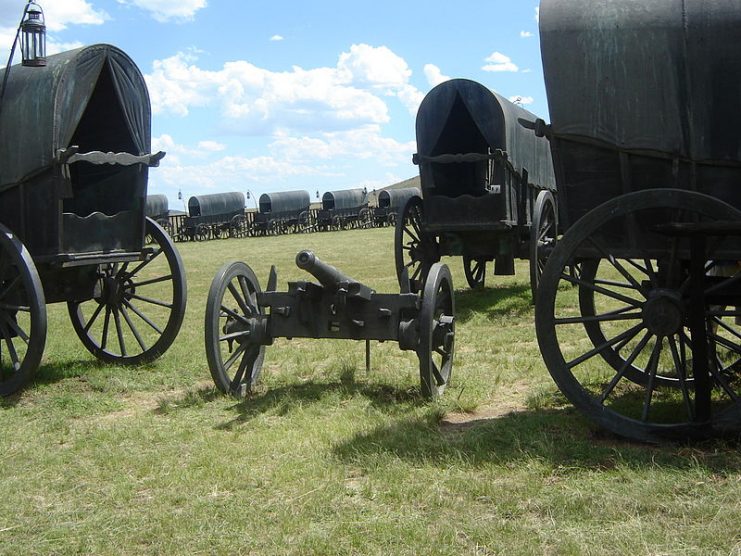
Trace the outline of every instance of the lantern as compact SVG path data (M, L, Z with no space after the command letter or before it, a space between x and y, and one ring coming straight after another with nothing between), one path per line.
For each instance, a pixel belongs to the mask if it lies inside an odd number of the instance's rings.
M29 1L24 12L24 17L21 23L21 30L22 34L21 38L22 66L41 67L46 65L46 30L43 11L39 5L32 1Z

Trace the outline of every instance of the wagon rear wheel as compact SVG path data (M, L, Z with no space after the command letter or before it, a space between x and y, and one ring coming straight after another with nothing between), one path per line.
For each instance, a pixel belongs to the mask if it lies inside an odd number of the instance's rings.
M709 305L703 307L708 337L711 396L710 417L699 417L689 323L690 297L693 288L689 275L688 240L659 231L662 223L741 220L741 212L717 199L689 191L664 189L643 191L616 198L596 208L572 226L555 248L543 272L536 309L536 328L539 345L551 375L563 393L585 415L608 430L637 440L654 441L670 438L702 437L741 431L741 326L736 322L732 308ZM705 267L710 275L724 258L723 249L733 248L733 240L711 241ZM714 289L732 283L733 277L714 277ZM578 261L581 272L577 277L569 271ZM561 286L576 283L579 291ZM575 292L580 296L579 309L575 307ZM734 272L738 283L739 268L734 266Z
M412 197L405 204L400 216L397 220L395 231L395 258L397 277L400 287L404 288L404 270L408 273L410 288L413 293L421 291L431 267L434 263L439 261L438 247L435 237L423 229L424 216L422 199L418 197Z
M258 381L264 358L265 347L258 339L260 335L260 323L255 319L263 313L257 302L257 296L261 290L254 272L243 262L232 262L225 265L218 271L213 280L208 294L205 318L205 349L211 375L219 390L242 398Z
M476 259L466 255L463 255L463 261L464 271L466 279L470 287L474 289L479 288L483 288L485 284L486 270L487 261L484 259Z
M555 245L558 231L558 217L554 197L550 191L541 191L538 195L534 208L530 232L529 259L530 269L530 280L533 303L536 299L538 287L542 273L548 258Z
M32 379L38 368L44 351L47 328L47 321L44 292L34 263L28 251L19 239L5 227L0 224L0 396L8 396L20 390Z
M455 339L454 300L452 280L448 266L436 262L431 268L425 284L419 316L419 329L420 337L417 353L420 364L421 395L434 400L443 393L450 380L452 369Z
M186 306L186 281L183 263L171 239L155 222L147 217L146 230L154 239L153 247L145 251L146 255L143 261L132 263L111 263L99 265L96 272L101 294L94 299L83 301L68 301L68 309L74 329L84 346L95 356L103 362L134 365L151 361L161 356L173 343L181 326Z

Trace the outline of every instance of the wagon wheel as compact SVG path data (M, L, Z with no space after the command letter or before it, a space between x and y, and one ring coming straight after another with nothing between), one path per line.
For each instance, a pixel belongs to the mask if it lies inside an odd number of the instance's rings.
M310 220L310 216L308 211L303 211L299 214L298 221L298 231L302 233L308 233L313 231Z
M396 226L396 222L397 214L393 212L388 214L387 221L389 226Z
M550 191L540 191L537 197L533 213L530 232L529 258L530 268L530 280L533 303L536 299L538 287L542 273L548 258L556 243L558 228L558 218L555 201Z
M154 247L145 250L144 261L133 263L110 263L99 265L96 270L100 291L99 296L87 301L68 301L68 311L75 331L86 349L103 362L134 365L151 361L159 357L171 346L177 335L183 320L186 306L186 281L183 263L171 239L155 222L147 218L147 231L154 239Z
M434 236L424 231L423 226L424 217L422 199L418 197L412 197L406 203L396 224L395 233L395 258L397 278L401 287L405 287L403 275L405 268L408 273L411 292L415 293L421 291L432 264L439 261L438 247Z
M0 396L8 396L23 388L33 377L40 363L44 351L47 328L47 318L43 288L34 263L28 251L19 239L5 227L0 224Z
M420 337L417 353L420 363L421 394L429 399L434 399L441 395L450 380L454 351L455 328L454 315L454 300L452 280L448 266L436 262L431 268L424 289L419 316L419 325Z
M463 263L465 276L470 287L474 289L484 287L486 271L486 265L487 261L484 259L475 259L465 255L463 257Z
M640 191L608 201L576 222L557 244L543 272L536 309L536 329L540 348L551 375L563 393L581 411L598 424L618 434L643 441L704 436L741 430L741 327L725 307L705 306L711 357L709 371L712 386L710 418L698 419L688 314L692 285L688 277L687 240L658 232L662 222L697 222L717 220L741 220L741 213L717 199L689 191L666 189ZM722 258L720 241L711 241L705 268L712 270ZM572 309L573 290L558 286L576 282L580 291L580 314ZM578 254L593 254L580 262L581 277L575 279L569 271ZM625 254L607 252L605 238L628 247Z
M358 220L358 228L366 228L370 227L370 213L368 208L364 208L359 211Z
M208 294L205 321L205 343L207 360L212 377L216 385L222 391L242 398L256 383L260 374L264 358L265 345L259 341L262 329L255 317L264 314L257 301L257 296L261 290L257 278L249 266L242 262L231 262L223 266L214 277Z
M231 220L229 228L229 236L237 238L244 237L245 233L244 233L246 221L244 216L240 215L235 215Z
M211 232L209 226L205 224L198 224L196 228L196 233L195 233L197 241L205 241L210 239Z

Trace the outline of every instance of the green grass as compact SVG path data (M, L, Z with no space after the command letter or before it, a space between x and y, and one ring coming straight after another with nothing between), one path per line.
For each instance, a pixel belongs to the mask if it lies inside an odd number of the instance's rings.
M292 262L298 249L312 248L325 260L381 292L396 292L391 229L179 244L188 275L188 308L182 331L168 354L141 369L99 365L78 342L63 306L49 306L50 335L36 382L16 397L0 401L0 554L92 553L97 554L699 554L741 554L741 457L738 446L720 442L654 447L627 443L601 432L568 405L551 380L536 345L526 263L518 263L516 277L487 277L487 290L467 290L460 259L449 260L457 290L458 323L453 384L437 404L420 399L417 358L390 342L373 345L372 372L366 375L362 342L279 340L267 350L262 386L248 399L240 402L217 393L211 384L203 347L203 323L207 289L216 270L227 260L242 260L252 266L264 287L271 263L278 267L280 290L288 280L305 277Z

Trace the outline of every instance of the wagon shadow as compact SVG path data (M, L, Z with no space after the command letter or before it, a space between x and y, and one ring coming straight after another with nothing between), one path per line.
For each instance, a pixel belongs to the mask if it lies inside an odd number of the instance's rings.
M456 316L457 322L464 323L470 320L477 314L484 314L487 318L492 320L504 316L522 317L530 315L533 311L531 290L528 284L514 284L513 285L473 289L457 290L455 294Z
M518 411L491 418L472 419L464 422L436 421L433 415L428 418L408 417L391 426L380 427L372 431L359 434L334 448L334 453L340 460L360 466L366 459L369 465L378 460L378 454L389 454L404 460L433 462L442 469L464 465L476 467L491 464L509 464L517 462L538 461L549 461L556 470L608 470L620 466L635 468L651 468L657 465L679 469L690 468L700 463L713 472L724 473L737 472L741 466L738 455L739 441L720 440L689 444L669 444L658 446L631 442L596 428L581 417L574 408L561 408Z

